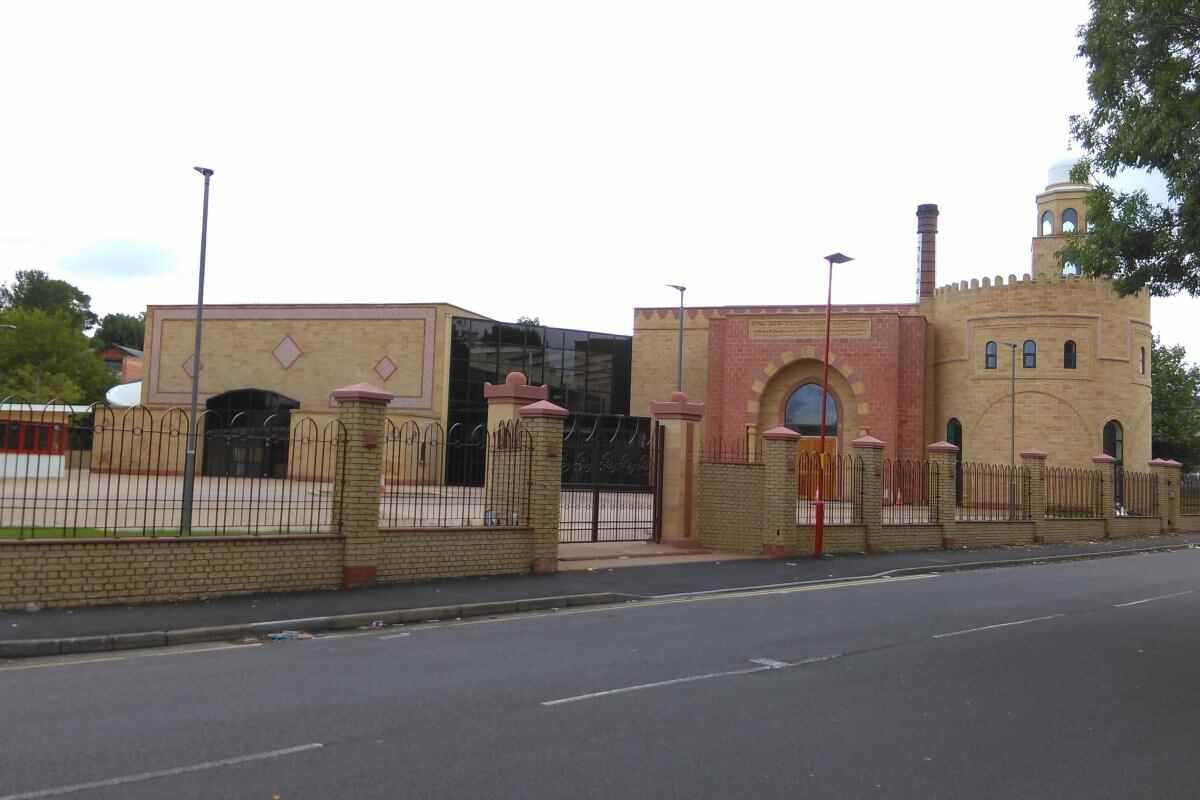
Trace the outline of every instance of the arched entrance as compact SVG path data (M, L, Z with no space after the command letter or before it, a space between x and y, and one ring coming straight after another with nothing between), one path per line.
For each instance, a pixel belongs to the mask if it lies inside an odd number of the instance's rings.
M271 391L256 389L240 389L214 396L207 400L202 432L204 436L202 474L208 476L263 478L284 478L287 474L291 411L299 408L300 402Z
M799 442L798 491L800 499L815 498L822 473L820 457L821 403L822 389L819 384L805 383L794 390L787 400L784 411L784 425L802 435ZM832 455L838 453L839 412L837 398L830 392L825 395L825 453ZM834 496L837 482L836 470L826 469L822 494L827 499L841 499Z
M1103 431L1102 444L1104 454L1112 457L1115 461L1114 480L1113 484L1114 494L1114 501L1117 506L1124 506L1123 446L1123 426L1116 420L1111 420L1105 424Z

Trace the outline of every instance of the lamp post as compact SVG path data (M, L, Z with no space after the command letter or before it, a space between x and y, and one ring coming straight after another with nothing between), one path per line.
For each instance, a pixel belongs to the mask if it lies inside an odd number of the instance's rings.
M679 327L677 359L677 391L682 392L683 336L684 336L684 295L686 287L679 285L667 284L668 287L678 290L680 294Z
M194 488L197 430L197 417L199 374L201 367L200 358L204 294L207 224L210 180L214 170L203 167L193 167L194 170L203 176L204 181L198 291L196 309L195 336L192 362L190 416L185 462L185 469L182 502L181 529L184 534L191 532Z
M1017 351L1019 344L1008 342L1001 342L1010 348L1010 463L1009 500L1008 507L1010 520L1013 515L1014 503L1015 449L1015 380Z
M831 301L833 265L846 263L854 259L838 252L825 257L829 266L828 272L825 338L819 433L819 461L820 465L816 490L815 509L814 557L821 558L823 554L823 539L824 517L823 488L826 471L826 460L825 447L827 412L828 377L831 331Z

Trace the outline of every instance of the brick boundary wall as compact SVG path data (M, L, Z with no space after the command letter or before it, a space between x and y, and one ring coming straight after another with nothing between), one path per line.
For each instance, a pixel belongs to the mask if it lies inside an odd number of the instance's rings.
M534 531L529 528L486 528L482 529L410 529L381 531L378 547L379 557L377 583L402 583L444 578L528 573L534 557Z
M698 501L699 543L704 547L722 551L757 555L762 552L764 519L763 508L765 469L764 464L723 464L702 462L698 468Z
M863 554L868 552L867 541L867 529L865 525L832 525L826 524L823 533L823 554ZM798 527L802 553L810 553L815 545L815 527L810 525L802 525Z
M301 536L203 537L148 539L37 540L0 542L0 609L20 609L30 602L49 607L63 607L193 600L267 591L296 591L338 588L342 581L342 537L335 535L305 535Z
M1180 532L1200 532L1200 515L1180 515Z
M1085 541L1093 541L1106 538L1106 528L1104 518L1090 518L1088 519L1047 519L1036 526L1036 542L1043 544L1052 544Z
M872 535L868 543L871 552L893 552L938 550L943 549L943 528L939 523L929 525L883 525L877 534Z
M959 522L950 527L945 537L945 549L972 549L1005 546L1025 546L1034 544L1036 527L1032 521L1018 522ZM1102 531L1101 525L1097 528Z
M1109 538L1121 538L1159 534L1163 532L1161 520L1156 517L1114 517L1107 520L1107 530Z

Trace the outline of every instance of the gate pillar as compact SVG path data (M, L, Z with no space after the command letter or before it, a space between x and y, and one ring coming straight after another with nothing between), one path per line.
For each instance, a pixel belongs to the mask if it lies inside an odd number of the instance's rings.
M490 383L484 383L484 394L487 404L487 431L495 432L503 423L509 423L520 419L519 410L524 406L548 399L548 387L528 385L526 376L520 372L509 372L503 384L494 385Z
M1161 522L1161 530L1165 533L1178 531L1180 508L1180 484L1182 477L1182 463L1173 460L1155 459L1149 462L1152 474L1157 475L1157 496L1158 504L1157 513Z
M344 429L345 441L339 450L333 497L335 518L339 519L343 538L343 587L351 588L374 583L377 573L380 538L379 529L379 488L382 471L382 443L384 436L385 410L393 395L381 389L365 384L357 384L334 391L332 396L338 405L338 418Z
M661 494L661 541L665 544L688 547L698 546L698 523L696 517L696 486L700 454L699 429L704 413L704 403L689 401L685 392L673 392L671 400L652 402L652 417L664 432L660 474L662 485L658 490Z
M786 427L777 427L762 433L763 460L765 469L764 500L765 523L764 528L763 554L772 557L793 557L801 553L801 538L797 520L797 503L798 477L796 473L800 434ZM805 549L810 549L816 544L809 535Z
M558 567L561 497L563 421L569 415L566 410L545 400L541 400L518 409L523 429L529 432L532 440L532 458L530 469L528 524L533 532L533 554L531 570L536 573L556 572Z

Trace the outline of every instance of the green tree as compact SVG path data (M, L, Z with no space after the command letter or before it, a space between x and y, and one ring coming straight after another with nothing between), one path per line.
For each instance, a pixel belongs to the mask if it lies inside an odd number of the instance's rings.
M40 310L52 314L65 314L79 331L84 331L96 325L97 316L90 308L91 297L77 287L63 280L51 279L47 273L39 270L17 271L12 285L0 284L0 311L15 309Z
M141 350L144 342L144 313L133 315L115 313L104 315L92 337L93 346L99 350L112 345L121 345Z
M1087 219L1092 235L1075 240L1060 252L1060 259L1078 264L1084 274L1113 278L1118 291L1127 294L1144 288L1156 296L1186 291L1193 296L1200 295L1200 0L1092 0L1090 21L1080 28L1078 53L1088 64L1088 85L1093 107L1089 114L1071 117L1072 134L1088 153L1072 173L1072 180L1099 184L1088 198ZM1124 193L1102 184L1096 175L1112 177L1124 168L1153 169L1166 179L1168 203L1153 203L1144 191Z
M0 324L11 325L16 328L0 330L0 397L14 396L28 402L43 402L53 399L71 403L85 403L103 399L105 392L116 383L116 378L92 349L90 341L75 325L75 320L64 314L51 314L41 310L17 308L0 312Z
M1200 398L1200 367L1187 364L1185 348L1181 345L1165 347L1156 335L1152 343L1152 406L1153 412L1152 439L1153 457L1158 458L1173 458L1183 463L1185 471L1192 471L1200 461L1200 407L1196 406Z

